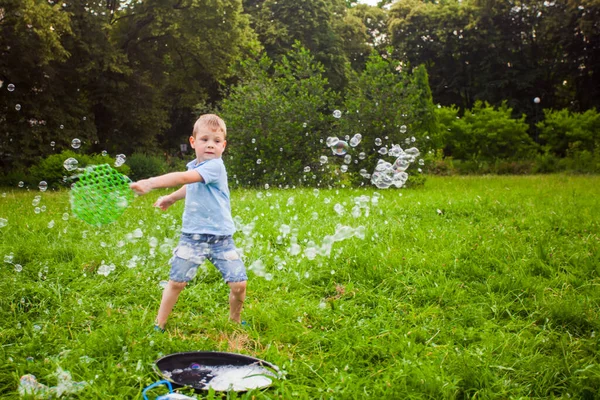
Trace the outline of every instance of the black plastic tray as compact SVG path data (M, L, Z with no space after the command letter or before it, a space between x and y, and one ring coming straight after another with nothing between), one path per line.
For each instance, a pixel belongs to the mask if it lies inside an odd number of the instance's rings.
M210 366L238 366L257 365L272 369L276 373L280 372L278 367L266 361L253 357L241 354L222 352L199 351L197 352L186 352L170 354L159 359L155 362L155 368L157 373L166 380L172 383L174 387L191 387L197 392L203 392L209 389L207 385L212 378ZM176 369L180 369L184 372L169 376L163 372L166 371L171 372ZM196 368L190 369L191 364L197 364ZM270 384L259 388L260 389L270 386ZM199 382L204 380L204 384Z

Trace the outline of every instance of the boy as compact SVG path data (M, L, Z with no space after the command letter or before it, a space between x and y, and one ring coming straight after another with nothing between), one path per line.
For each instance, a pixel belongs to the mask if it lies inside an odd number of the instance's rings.
M183 186L168 196L160 197L154 205L164 211L177 201L185 198L181 237L170 261L171 269L168 283L164 290L156 321L155 329L163 332L169 315L186 284L195 276L198 267L206 257L216 266L230 287L229 299L231 320L240 323L242 306L245 298L247 277L244 265L236 249L232 238L235 228L231 214L230 199L226 171L221 156L226 146L226 125L221 118L213 114L207 114L201 116L195 123L192 135L189 139L191 146L195 151L196 159L187 164L188 171L170 173L132 183L131 188L140 196L156 188Z

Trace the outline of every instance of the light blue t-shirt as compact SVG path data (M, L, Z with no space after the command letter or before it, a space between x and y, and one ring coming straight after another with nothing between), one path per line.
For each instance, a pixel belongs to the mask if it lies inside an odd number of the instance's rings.
M231 215L230 196L226 170L222 158L206 160L198 164L194 160L187 164L188 170L196 170L202 177L204 181L186 185L185 209L183 215L182 233L195 234L209 234L222 236L235 234L235 226Z

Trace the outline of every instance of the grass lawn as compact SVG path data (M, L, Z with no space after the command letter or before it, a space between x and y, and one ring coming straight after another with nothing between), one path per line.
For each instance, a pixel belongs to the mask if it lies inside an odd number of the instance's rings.
M151 331L169 269L168 260L177 241L183 203L163 213L151 206L162 191L137 198L117 222L97 229L69 215L69 193L0 188L0 217L8 221L0 230L0 398L15 398L21 375L34 374L43 385L56 386L65 381L68 370L72 380L87 382L80 392L62 398L101 399L141 399L142 389L160 378L152 369L155 359L174 352L205 350L240 352L273 362L284 371L284 377L267 390L225 395L229 398L418 399L600 398L600 177L555 175L516 177L428 177L424 188L396 190L346 189L235 190L232 194L233 213L240 227L234 238L243 254L250 277L244 313L249 329L228 323L228 289L212 265L203 268L181 296L163 335ZM199 397L220 398L219 394L209 393ZM97 273L113 269L107 276Z

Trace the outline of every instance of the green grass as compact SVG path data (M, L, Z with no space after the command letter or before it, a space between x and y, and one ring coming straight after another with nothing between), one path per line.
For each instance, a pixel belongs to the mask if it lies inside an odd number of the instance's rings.
M205 350L240 352L262 358L280 366L287 376L265 391L231 394L227 398L420 399L599 398L600 394L599 330L600 326L600 177L555 175L520 177L429 177L424 187L410 190L320 190L316 196L312 189L233 191L232 206L244 227L234 236L248 266L260 259L273 278L269 280L251 273L244 317L252 326L247 330L227 323L227 287L210 264L183 293L163 335L150 333L162 290L159 282L168 279L170 253L177 240L182 203L163 213L150 206L161 192L138 198L116 223L97 229L73 218L61 219L68 207L68 192L40 194L47 211L36 214L31 200L41 193L13 188L0 190L0 217L9 221L0 231L0 262L12 253L12 263L0 264L0 393L3 398L14 398L21 375L34 374L40 382L54 387L58 367L70 372L75 380L89 383L74 399L140 399L142 389L159 378L151 368L158 357L175 352ZM303 255L308 240L320 245L324 237L336 233L336 225L365 226L365 239L355 237L335 243L330 256L317 255L312 261ZM351 209L358 196L369 196L369 216L352 217ZM295 235L303 251L298 256L289 253L290 235ZM106 277L95 272L101 264L115 264L116 270ZM282 224L290 225L293 233L278 239ZM337 202L345 207L342 217L333 210ZM376 192L381 195L376 205L370 202ZM144 236L135 239L137 228Z

